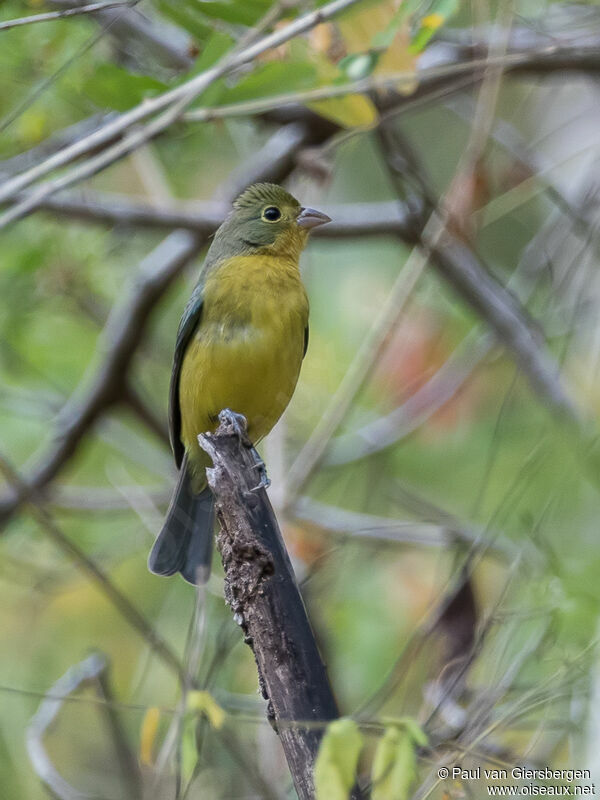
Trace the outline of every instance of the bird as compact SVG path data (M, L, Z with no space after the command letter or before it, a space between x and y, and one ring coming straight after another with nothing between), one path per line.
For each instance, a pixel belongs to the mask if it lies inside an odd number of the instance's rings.
M300 276L299 259L312 229L332 221L325 213L303 206L285 189L273 183L255 183L242 192L213 238L197 282L181 318L176 339L169 393L169 425L170 441L179 475L163 525L148 558L149 571L165 577L179 572L191 584L204 584L210 575L215 502L206 480L206 467L210 466L210 458L199 446L197 435L217 429L219 413L226 408L246 417L248 437L254 445L264 438L282 415L293 394L308 345L309 302Z

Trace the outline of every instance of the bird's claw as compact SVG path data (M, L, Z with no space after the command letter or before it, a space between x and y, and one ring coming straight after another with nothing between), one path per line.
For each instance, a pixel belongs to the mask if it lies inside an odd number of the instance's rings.
M232 433L236 434L241 441L247 436L247 422L245 417L241 414L235 412L228 408L225 408L219 414L219 422L226 425L231 428Z
M238 436L240 443L250 448L255 462L251 468L257 470L259 474L259 481L258 485L248 491L253 492L257 492L270 486L271 482L267 474L266 466L254 449L252 443L248 440L247 433L247 421L244 416L228 408L224 408L219 414L219 422L228 426L234 434Z
M257 455L257 462L253 465L253 469L257 470L259 474L259 482L257 486L250 490L252 492L257 492L263 489L267 489L271 485L271 481L268 476L267 472L266 467L263 461Z

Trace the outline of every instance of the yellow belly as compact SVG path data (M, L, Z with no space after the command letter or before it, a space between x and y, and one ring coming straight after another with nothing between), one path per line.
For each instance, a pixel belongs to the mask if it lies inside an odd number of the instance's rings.
M281 260L254 256L235 259L219 268L205 286L201 321L185 352L180 375L179 392L181 415L181 438L188 453L196 490L203 486L208 458L198 446L197 434L217 428L217 414L225 407L246 416L250 438L255 444L270 431L287 406L295 388L303 356L305 331L308 315L308 302L295 264L281 264Z

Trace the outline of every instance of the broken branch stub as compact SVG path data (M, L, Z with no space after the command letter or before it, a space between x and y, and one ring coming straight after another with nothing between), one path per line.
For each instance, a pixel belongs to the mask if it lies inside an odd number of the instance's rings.
M313 768L325 723L338 717L338 711L326 671L318 650L278 524L264 487L264 467L247 436L244 418L226 409L219 414L219 429L213 434L199 435L199 443L212 459L213 467L207 470L208 481L215 498L217 515L220 525L217 541L225 572L225 596L256 660L261 691L268 703L268 718L280 737L299 799L308 800L314 797Z

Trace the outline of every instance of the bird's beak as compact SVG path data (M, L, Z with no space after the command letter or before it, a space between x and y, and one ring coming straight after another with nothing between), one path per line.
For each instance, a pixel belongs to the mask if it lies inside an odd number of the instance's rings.
M309 230L318 226L331 222L331 218L325 214L317 210L310 208L301 208L300 212L297 218L297 223L299 227Z

